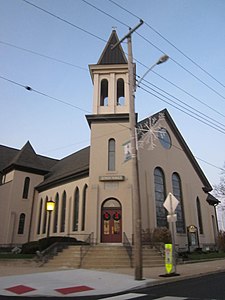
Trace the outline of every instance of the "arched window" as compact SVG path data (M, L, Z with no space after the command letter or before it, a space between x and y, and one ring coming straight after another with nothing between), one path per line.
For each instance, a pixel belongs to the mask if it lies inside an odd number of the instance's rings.
M108 171L115 171L115 141L114 139L110 139L108 142Z
M198 197L197 197L196 201L197 213L198 218L199 232L201 234L203 234L203 225L202 221L201 206L200 201Z
M40 234L41 230L41 225L42 211L43 204L43 200L41 197L40 203L38 217L38 221L37 234Z
M42 233L44 234L46 233L47 219L47 215L46 204L48 200L48 198L47 196L44 202L44 204L42 208L42 212L43 210L45 211L41 214L44 216L42 228Z
M103 79L101 82L101 86L100 99L100 106L107 106L108 104L108 81L107 79Z
M124 80L120 78L120 79L117 80L117 105L123 105L125 104L124 91Z
M60 232L64 232L65 230L66 214L66 192L64 191L63 193L61 205L61 219Z
M161 168L157 167L154 171L154 176L155 196L156 213L157 223L157 227L166 227L168 226L167 219L167 214L163 204L166 198L165 180L164 175L164 174Z
M179 200L179 204L177 206L176 210L177 218L176 227L177 233L185 233L185 223L184 214L183 201L181 185L181 181L180 177L177 173L173 173L172 175L172 179L173 195Z
M79 217L79 190L77 187L74 194L74 198L73 215L73 231L78 231Z
M18 234L23 234L24 233L25 221L25 215L26 214L22 213L20 215L18 227Z
M23 199L27 199L28 197L29 188L30 182L30 178L28 177L26 177L24 181L23 194Z
M57 233L58 229L58 219L59 203L59 195L57 192L55 199L55 207L53 213L53 233Z
M82 207L82 225L81 230L83 231L85 230L85 226L86 210L86 202L87 190L88 186L86 185L85 184L83 191Z

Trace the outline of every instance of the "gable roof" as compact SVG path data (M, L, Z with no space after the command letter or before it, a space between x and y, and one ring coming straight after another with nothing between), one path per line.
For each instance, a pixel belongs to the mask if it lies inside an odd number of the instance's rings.
M112 51L112 46L116 44L119 40L117 34L115 30L113 30L105 47L99 59L97 64L100 65L120 64L128 64L127 59L121 45L120 44L115 48Z
M51 187L53 187L66 182L72 181L72 180L88 176L89 174L89 161L90 147L87 147L74 153L66 157L53 166L49 173L46 175L44 181L36 187L38 191L42 191Z
M3 174L4 173L8 172L14 169L27 171L39 174L43 174L47 173L50 168L57 162L57 160L38 155L35 152L29 141L23 146L24 147L20 150L11 148L1 145L0 148L0 172L1 170Z
M185 141L174 122L167 109L165 109L151 116L151 120L152 119L158 120L160 114L163 114L170 128L181 145L183 151L184 151L193 167L200 178L204 186L203 189L205 193L212 191L212 187L209 182L198 163ZM148 122L149 118L147 118L143 120L139 122L138 121L137 127L138 127L147 122ZM140 136L137 137L140 138Z

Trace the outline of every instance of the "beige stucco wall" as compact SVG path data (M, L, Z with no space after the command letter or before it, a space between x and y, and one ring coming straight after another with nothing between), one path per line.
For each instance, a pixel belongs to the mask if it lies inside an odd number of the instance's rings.
M129 134L128 123L124 122L119 124L114 122L106 121L102 124L93 122L91 128L92 132L91 139L90 168L90 181L89 196L90 200L89 213L93 216L90 221L91 225L90 226L96 233L96 241L100 243L101 239L100 233L101 231L100 225L101 225L100 218L101 208L104 201L110 198L115 198L121 203L122 209L122 230L131 240L132 236L133 215L131 181L130 175L131 171L131 161L124 162L124 151L123 144L129 141ZM108 142L111 138L115 139L116 147L116 164L115 171L108 171ZM100 176L118 176L116 175L124 176L124 181L100 181Z
M204 234L199 235L200 244L213 243L215 242L215 238L212 223L212 215L215 216L214 207L211 206L206 202L207 194L203 192L202 188L204 186L194 168L171 129L164 120L162 123L162 127L166 128L170 135L173 146L169 149L164 149L159 140L155 140L155 146L153 150L148 150L148 144L143 149L139 149L141 160L139 161L139 165L141 192L143 227L144 229L148 228L153 229L156 227L155 192L154 191L154 169L159 166L163 171L165 176L166 196L169 192L173 193L172 184L172 174L175 172L179 174L181 180L183 200L185 219L186 226L193 225L199 227L198 220L196 202L197 196L200 200ZM177 234L176 239L176 243L182 248L187 245L187 234Z
M22 244L28 241L30 233L30 226L32 206L33 205L34 187L42 181L43 176L15 170L16 171L10 172L10 177L12 180L0 186L0 219L5 221L1 223L0 238L0 244ZM25 219L24 234L18 234L18 229L20 214L25 213ZM28 199L23 199L23 195L24 181L26 177L30 177L30 182L28 195ZM7 175L6 178L10 178Z
M47 233L47 227L45 233L41 232L40 234L37 234L38 222L39 221L40 203L42 198L45 202L47 198L55 201L58 192L59 198L58 225L57 232L53 234L53 230L54 210L51 215L50 234L52 236L70 236L75 237L78 239L85 240L86 236L90 233L90 229L88 227L88 218L86 214L85 230L82 230L81 225L82 221L83 197L83 191L85 186L88 185L88 178L81 178L83 179L76 180L47 190L39 193L35 201L35 206L33 218L33 227L32 231L34 240L46 237ZM78 187L79 191L79 218L78 231L74 232L72 228L74 211L74 200L75 192ZM66 194L66 217L65 230L62 232L60 232L61 212L61 204L64 191ZM44 215L46 211L46 207L44 204L42 208L41 219L41 229L43 229ZM89 204L89 200L90 199L86 198L86 208ZM48 214L47 219L46 228L48 225Z

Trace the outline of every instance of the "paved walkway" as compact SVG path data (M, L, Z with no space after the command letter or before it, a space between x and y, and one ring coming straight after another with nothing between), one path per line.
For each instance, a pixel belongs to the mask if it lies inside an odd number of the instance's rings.
M138 281L134 280L134 269L129 268L125 269L92 270L82 269L71 269L65 268L57 269L50 269L46 267L37 267L26 263L22 264L11 263L7 265L0 262L0 295L13 296L56 296L60 297L71 296L99 295L119 292L149 285L159 284L165 282L184 279L214 272L225 271L225 259L198 263L181 264L177 266L177 272L181 276L167 277L162 277L159 275L165 275L165 267L143 268L143 274L144 280Z

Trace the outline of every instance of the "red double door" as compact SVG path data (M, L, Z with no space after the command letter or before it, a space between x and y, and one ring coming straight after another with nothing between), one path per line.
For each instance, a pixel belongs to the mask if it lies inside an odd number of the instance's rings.
M106 243L121 243L122 241L122 218L121 209L119 208L104 208L106 207L102 208L101 219L101 242Z

